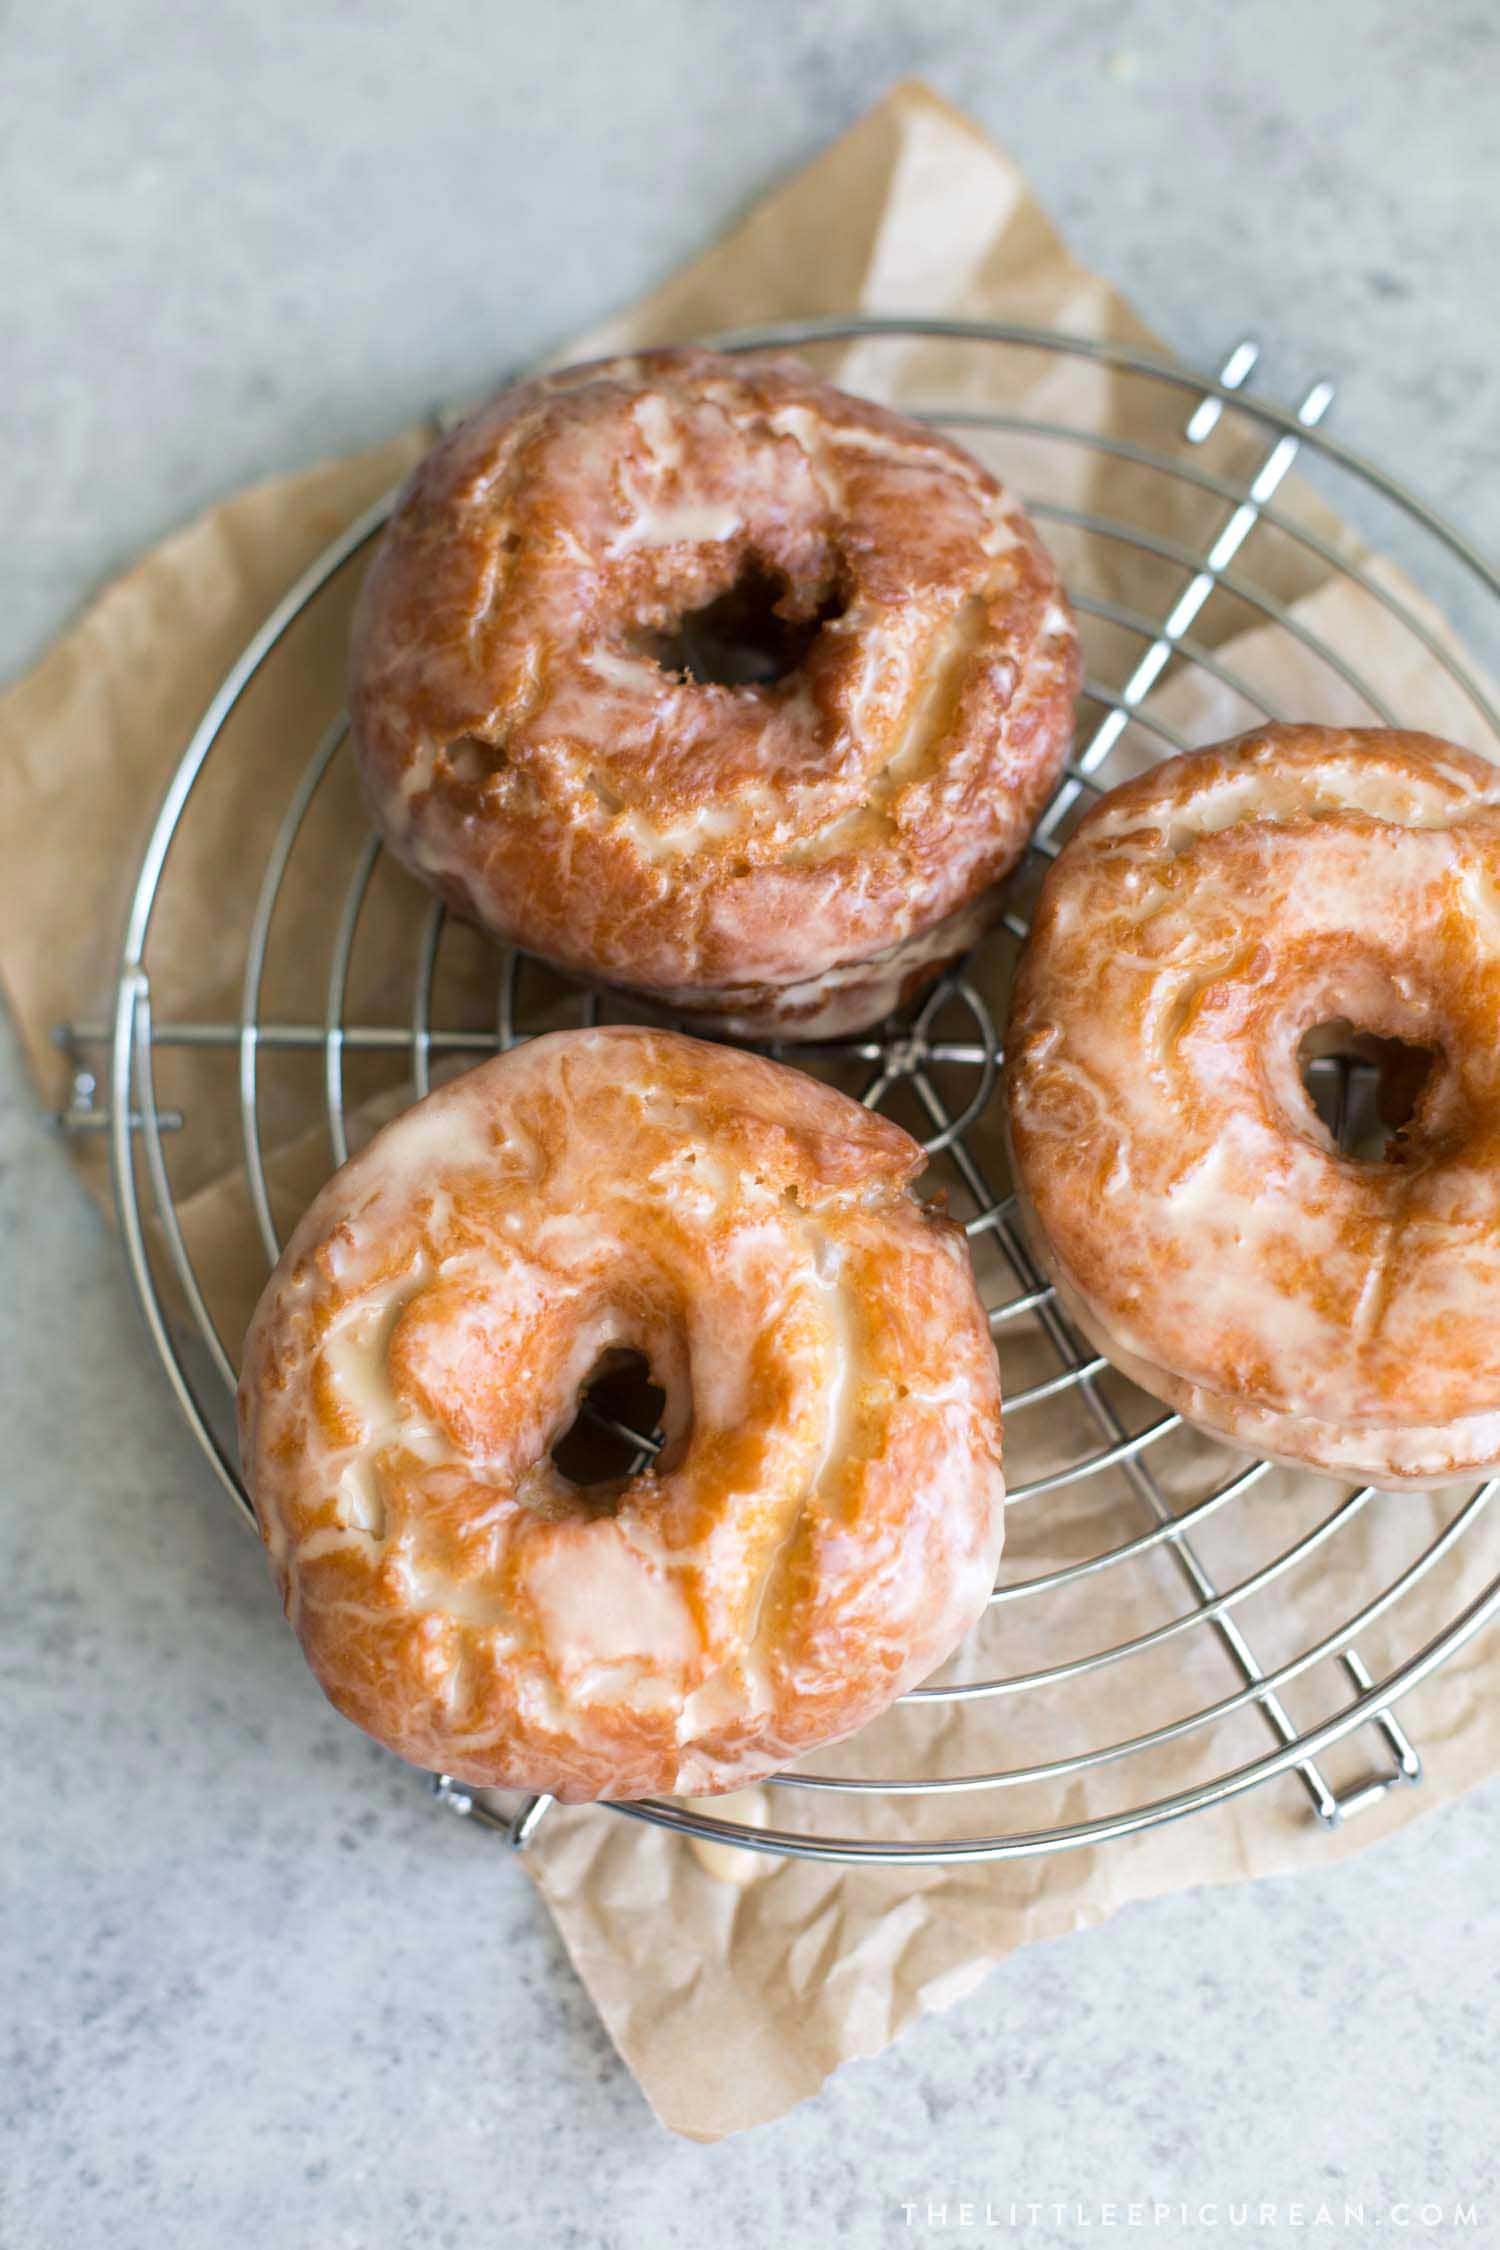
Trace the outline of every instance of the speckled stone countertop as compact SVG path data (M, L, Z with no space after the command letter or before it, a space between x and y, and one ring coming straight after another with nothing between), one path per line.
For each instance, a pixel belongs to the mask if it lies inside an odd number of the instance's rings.
M111 1240L75 1185L6 1034L0 1035L0 1357L5 1405L5 2066L0 2085L0 2241L10 2250L486 2244L812 2246L1009 2235L1033 2245L1094 2240L1112 2222L1172 2243L1215 2231L1271 2242L1335 2213L1318 2237L1500 2241L1493 2065L1500 1998L1500 1788L1491 1787L1326 1874L1137 1907L1100 1932L1015 1956L977 1994L778 2124L707 2150L665 2136L612 2051L520 1869L432 1810L419 1787L334 1718L285 1648L262 1561L217 1499L150 1359ZM8 413L0 461L0 664L17 668L142 544L247 479L369 442L570 332L655 279L902 74L920 71L1008 143L1085 259L1120 283L1177 349L1203 362L1250 327L1274 389L1327 367L1345 377L1337 427L1481 538L1493 505L1500 353L1491 241L1500 179L1500 19L1479 4L1264 0L1186 11L1171 0L822 0L569 0L561 7L260 2L192 12L159 0L58 1L0 19L0 315Z

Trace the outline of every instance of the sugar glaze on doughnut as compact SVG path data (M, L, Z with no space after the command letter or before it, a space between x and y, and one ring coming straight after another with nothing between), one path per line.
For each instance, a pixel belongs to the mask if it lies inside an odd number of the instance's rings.
M251 1325L240 1388L242 1458L273 1567L309 1663L337 1708L403 1756L478 1783L544 1790L567 1801L732 1789L858 1727L944 1659L986 1606L1002 1538L998 1370L961 1232L909 1193L923 1154L901 1130L820 1083L762 1058L632 1026L539 1037L451 1083L388 1126L324 1188L290 1242ZM595 1369L622 1348L643 1352L666 1397L663 1453L646 1472L606 1487L572 1485L550 1457Z
M740 1036L826 1036L873 1022L970 944L1050 791L1067 748L1079 675L1076 635L1054 569L1019 506L978 463L932 430L818 382L799 364L680 350L574 368L504 393L441 443L409 481L362 590L352 647L351 712L356 753L374 814L395 852L467 918L572 972L642 993L690 1020ZM759 602L790 663L780 677L695 677L673 638L743 600Z
M1123 1370L1196 1423L1264 1453L1385 1486L1441 1484L1500 1463L1500 773L1482 759L1427 735L1273 726L1164 764L1109 794L1081 823L1049 871L1013 995L1005 1092L1018 1196L1037 1246L1078 1326ZM1379 1161L1341 1155L1310 1103L1298 1067L1304 1037L1339 1022L1434 1056L1410 1120Z

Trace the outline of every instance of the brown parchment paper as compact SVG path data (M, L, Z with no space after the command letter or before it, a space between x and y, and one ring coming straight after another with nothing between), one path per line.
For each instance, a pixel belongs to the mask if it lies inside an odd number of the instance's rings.
M1296 1777L1105 1847L994 1864L892 1870L770 1860L752 1885L723 1881L679 1838L597 1810L552 1810L525 1859L620 2050L665 2124L705 2140L779 2115L846 2059L875 2052L920 2010L952 2004L1012 1947L1102 1921L1122 1904L1167 1890L1325 1864L1500 1768L1500 1709L1483 1682L1495 1640L1481 1635L1402 1706L1429 1775L1334 1835L1317 1828ZM0 702L0 975L45 1097L61 1089L52 1024L102 1013L126 886L157 794L220 676L262 617L324 543L412 464L430 437L417 429L372 452L241 493L146 556ZM1120 297L1071 259L1011 162L968 122L917 85L904 85L691 267L569 349L569 357L804 314L955 312L1152 344ZM1144 708L1194 742L1236 730L1255 715L1236 683L1290 716L1367 722L1377 715L1318 650L1342 650L1402 719L1496 752L1477 711L1432 652L1457 649L1436 611L1294 479L1277 504L1414 613L1413 633L1309 549L1263 526L1255 534L1255 586L1291 611L1293 632L1231 595L1215 595L1193 630L1224 676L1174 670ZM155 930L152 981L158 1015L237 1013L244 921L291 778L340 700L344 584L258 681L172 863ZM904 1709L814 1764L821 1773L939 1776L1029 1766L1173 1722L1242 1686L1223 1651L1202 1626L1018 1700ZM1195 1540L1220 1586L1237 1586L1301 1539L1306 1557L1235 1608L1266 1666L1290 1659L1399 1575L1455 1520L1452 1495L1353 1506L1332 1537L1320 1531L1342 1494L1321 1480L1276 1471L1246 1501L1206 1514ZM1267 1748L1264 1717L1240 1706L1216 1725L1083 1775L938 1801L775 1793L775 1820L916 1841L1082 1822L1185 1789ZM1187 400L1084 362L888 340L822 355L828 373L899 403L1000 406L1180 456ZM1060 1666L1171 1625L1186 1603L1170 1558L1162 1548L1047 1597L999 1604L951 1670L961 1680ZM239 1337L263 1276L229 1105L193 1101L172 1161L185 1238L224 1337ZM1225 515L1222 499L1108 456L985 435L974 444L999 471L1076 513L1125 519L1196 551ZM1139 1497L1116 1468L1012 1512L1006 1573L1020 1579L1092 1556L1149 1528ZM1371 1619L1358 1644L1377 1677L1444 1627L1495 1575L1495 1544L1483 1524L1436 1559L1399 1605ZM271 1206L288 1225L331 1165L325 1133L305 1130L313 1056L265 1061L260 1094ZM1050 516L1041 527L1072 582L1100 600L1158 617L1184 581L1173 560ZM356 969L361 1020L401 1020L426 901L382 862L362 925L375 932ZM300 891L267 956L267 1003L317 1016L340 883ZM1077 1404L1043 1405L1006 1419L1007 1466L1014 1485L1081 1457ZM1185 1430L1150 1450L1168 1504L1200 1503L1243 1464ZM440 1021L483 1027L494 984L481 941L460 932L444 952ZM356 1139L410 1094L396 1065L350 1057L347 1096ZM317 799L310 851L356 856L363 830L352 790L339 780ZM1210 474L1243 481L1266 441L1229 416L1192 461ZM1283 1700L1299 1726L1328 1715L1354 1692L1329 1660L1289 1683ZM1056 1369L1039 1329L1017 1320L1001 1336L1010 1395ZM1091 678L1119 684L1142 641L1097 615L1084 628ZM1388 1746L1369 1728L1323 1760L1335 1787L1380 1766ZM1116 779L1161 748L1131 726L1106 770ZM542 980L528 1020L568 1020L568 994ZM1005 1172L992 1116L970 1140L997 1185ZM1007 961L995 947L981 970L989 1005L1003 1010ZM1110 1394L1130 1429L1157 1411L1120 1384ZM102 1200L100 1148L81 1140L79 1169ZM177 1060L165 1056L158 1095L170 1103Z

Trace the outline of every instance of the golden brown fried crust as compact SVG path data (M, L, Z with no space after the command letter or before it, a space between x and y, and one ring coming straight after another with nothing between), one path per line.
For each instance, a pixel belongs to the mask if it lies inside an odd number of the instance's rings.
M1079 674L1076 635L1054 569L1018 506L971 457L924 427L817 382L799 365L681 350L575 368L504 393L435 449L410 480L366 581L355 625L351 694L355 746L370 803L393 849L461 914L576 973L643 992L710 1025L811 1036L870 1022L973 935L974 906L1015 862L1066 753ZM713 685L663 669L657 658L676 627L758 574L785 628L811 643L786 677L764 685ZM895 953L897 961L862 978L850 966ZM958 917L951 944L922 942Z
M1500 1461L1500 774L1485 761L1428 735L1274 725L1165 764L1109 794L1084 820L1050 869L1014 990L1005 1094L1018 1189L1034 1235L1070 1311L1101 1350L1189 1418L1261 1451L1386 1485L1439 1483ZM1381 1161L1341 1155L1308 1100L1299 1069L1305 1035L1340 1022L1434 1055L1410 1121Z
M247 1340L239 1399L244 1468L288 1613L314 1671L336 1707L402 1756L478 1783L545 1791L567 1800L727 1790L855 1729L945 1658L986 1605L1002 1529L998 1371L961 1231L912 1198L922 1151L891 1123L785 1066L667 1033L615 1027L540 1037L450 1084L388 1127L326 1186L297 1231L264 1295ZM603 1490L571 1485L550 1458L599 1362L621 1349L643 1352L666 1395L663 1450L653 1467Z

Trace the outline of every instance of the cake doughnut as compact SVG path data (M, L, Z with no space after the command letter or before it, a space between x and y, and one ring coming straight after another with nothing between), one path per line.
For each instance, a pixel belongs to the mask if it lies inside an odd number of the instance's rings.
M449 1083L385 1128L324 1187L293 1236L252 1320L239 1392L242 1464L289 1618L323 1690L343 1713L400 1755L475 1783L545 1791L565 1801L727 1791L859 1727L944 1659L987 1604L1002 1539L998 1368L961 1231L909 1192L923 1152L892 1123L787 1066L671 1033L621 1026L540 1036ZM575 1485L551 1457L592 1377L621 1353L642 1354L665 1397L660 1454L641 1473Z
M1004 1087L1015 1180L1023 1216L1066 1310L1100 1352L1191 1421L1260 1453L1384 1487L1439 1485L1500 1464L1500 772L1473 754L1421 733L1276 725L1167 762L1110 793L1084 818L1049 870L1014 992ZM1352 1039L1399 1042L1418 1090L1409 1118L1377 1160L1340 1153L1305 1092L1299 1063L1316 1045Z
M670 350L570 369L506 391L440 443L406 484L363 587L353 632L350 706L355 752L369 804L390 848L463 918L590 981L633 990L690 1023L738 1036L821 1037L873 1023L967 948L993 912L995 885L1015 861L1065 759L1079 674L1075 632L1052 565L1018 505L976 461L933 431L817 381L799 363Z

